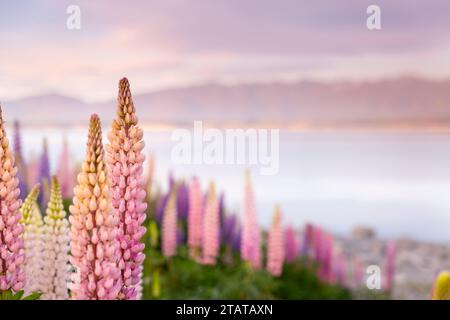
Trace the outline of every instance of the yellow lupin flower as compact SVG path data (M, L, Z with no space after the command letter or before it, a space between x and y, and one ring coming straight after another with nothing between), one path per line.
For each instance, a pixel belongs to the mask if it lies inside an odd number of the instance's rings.
M25 251L25 267L26 281L24 289L28 293L42 290L43 267L42 260L39 256L43 249L42 228L43 224L42 215L37 200L39 193L39 185L35 185L25 200L21 208L22 217L21 222L24 226L24 233L23 235Z
M68 267L69 259L69 225L63 205L60 184L56 177L53 175L52 180L50 198L44 219L43 236L44 247L42 257L45 272L42 283L43 299L50 300L64 300L68 298L68 290L67 283L69 279Z
M450 273L447 271L442 271L437 277L434 284L433 291L432 299L435 300L450 300Z
M30 192L24 201L22 205L20 210L22 214L22 218L21 218L20 222L24 224L24 225L31 224L33 219L33 210L39 194L39 185L35 185Z
M47 218L55 220L59 220L62 219L66 217L66 213L64 210L62 199L61 189L60 184L55 175L52 178L51 188L50 199L46 213L46 220L48 219Z

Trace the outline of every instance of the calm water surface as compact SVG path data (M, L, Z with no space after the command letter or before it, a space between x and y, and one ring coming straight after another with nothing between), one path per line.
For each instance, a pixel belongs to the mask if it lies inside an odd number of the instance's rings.
M349 232L352 226L361 224L373 226L382 237L409 236L430 241L450 241L450 133L387 133L347 132L306 133L280 131L280 170L276 176L260 176L258 167L253 167L254 186L260 223L265 227L269 225L274 204L278 203L283 207L284 220L299 227L306 221L318 223L336 232L343 233ZM237 165L210 166L200 165L172 165L170 157L171 147L175 144L170 139L170 132L152 132L145 132L146 152L153 152L156 157L156 178L163 188L167 188L167 176L170 171L177 177L190 177L195 175L201 178L204 188L210 180L216 181L218 188L225 192L229 211L239 212L242 204L243 181L245 166ZM61 148L62 134L66 135L69 141L74 161L82 161L86 139L86 129L61 130L48 129L44 130L23 130L23 143L26 156L40 151L42 138L46 136L49 140L52 168L56 167L57 158Z

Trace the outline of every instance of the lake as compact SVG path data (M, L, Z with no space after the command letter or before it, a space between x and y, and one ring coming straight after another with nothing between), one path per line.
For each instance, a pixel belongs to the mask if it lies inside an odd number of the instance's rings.
M280 135L280 169L278 174L270 176L260 175L258 167L252 167L255 194L260 224L266 227L270 224L273 208L276 203L282 206L284 222L300 227L306 221L317 223L337 233L348 233L354 225L371 225L381 237L409 236L417 239L433 241L450 241L450 133L346 132L294 132L281 130ZM175 165L171 163L170 152L175 143L170 140L170 131L147 131L145 135L146 153L153 152L156 158L156 180L166 189L168 172L172 172L176 178L199 176L205 189L209 180L214 180L219 190L225 191L227 206L231 212L241 212L245 165ZM51 157L51 167L55 169L61 146L63 131L55 129L23 130L23 144L26 155L40 152L42 137L48 137ZM88 129L71 129L65 130L75 162L83 158Z

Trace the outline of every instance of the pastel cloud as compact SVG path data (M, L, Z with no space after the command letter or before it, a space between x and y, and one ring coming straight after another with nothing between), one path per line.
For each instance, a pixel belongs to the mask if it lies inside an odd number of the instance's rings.
M2 0L0 4L0 40L4 49L0 50L0 99L7 99L48 91L56 91L88 99L106 99L114 95L111 88L121 76L126 75L133 80L135 90L141 91L208 81L258 81L306 77L327 78L344 77L383 77L407 72L446 77L450 70L450 63L446 62L450 48L448 35L450 2L444 0L376 1L382 10L382 31L370 31L365 27L366 7L374 1L358 0L327 1L273 0L221 0L213 1L177 0L127 1L88 0L70 1L52 0ZM66 30L66 7L71 4L79 4L82 14L82 28L79 32Z

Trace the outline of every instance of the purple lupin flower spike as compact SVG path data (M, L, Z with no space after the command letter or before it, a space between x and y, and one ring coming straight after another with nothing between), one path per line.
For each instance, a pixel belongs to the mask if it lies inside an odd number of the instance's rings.
M219 218L222 224L224 222L225 216L225 196L223 192L222 192L219 199Z
M177 207L178 217L185 220L187 219L189 210L189 191L187 187L186 183L182 182L178 187L177 192Z
M161 196L157 202L156 206L155 217L156 221L161 224L167 202L170 195L170 189L169 192L166 194Z
M240 225L238 224L235 229L235 230L232 235L232 239L231 242L233 251L238 252L240 251L241 245L241 237L242 231Z
M231 246L233 237L233 232L234 234L237 224L237 219L235 215L229 215L224 218L223 228L221 236L222 240L223 243Z
M182 228L178 227L177 230L177 245L182 245L186 243L186 234L184 230Z
M14 123L14 133L13 142L15 161L18 169L17 176L19 180L19 186L21 198L25 198L28 193L27 180L27 169L25 161L22 150L22 140L21 135L20 124L17 120Z
M39 166L39 179L41 183L44 178L48 181L50 181L51 180L50 175L50 166L49 162L48 145L47 140L48 139L44 138L43 143L43 147L40 159Z
M38 179L38 183L40 183L41 187L41 191L39 194L39 198L38 200L41 206L41 207L45 207L49 199L46 199L46 195L50 195L49 190L44 190L50 186L51 177L49 160L48 147L47 139L44 137L43 143L43 147L39 163Z

